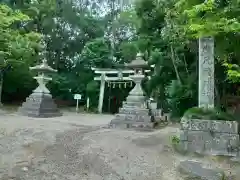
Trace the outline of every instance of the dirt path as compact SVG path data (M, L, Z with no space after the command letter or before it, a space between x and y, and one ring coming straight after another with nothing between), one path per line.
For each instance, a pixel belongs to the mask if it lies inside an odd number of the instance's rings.
M139 132L104 128L113 117L109 115L96 115L67 113L62 117L58 118L40 119L28 118L15 115L0 116L0 179L6 179L32 180L36 179L53 180L125 180L182 180L176 173L176 167L181 159L185 158L175 154L170 145L170 137L178 132L178 128L170 126L164 129L153 132Z

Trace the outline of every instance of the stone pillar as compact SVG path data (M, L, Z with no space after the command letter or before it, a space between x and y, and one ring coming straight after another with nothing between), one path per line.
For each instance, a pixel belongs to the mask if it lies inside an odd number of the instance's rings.
M135 106L136 105L140 103L141 106L144 106L144 101L145 99L144 94L142 89L141 84L142 81L145 76L143 75L141 71L140 70L138 74L130 75L129 77L134 81L135 85L134 87L130 92L127 98L126 99L127 102L135 103L136 102Z
M214 38L212 37L201 37L203 38L199 38L199 73L198 92L198 106L200 107L209 108L213 108L214 106L214 57Z
M46 84L49 82L47 81L51 81L53 79L46 76L44 74L40 74L42 75L39 75L35 77L34 77L39 85L38 86L33 92L37 93L41 93L50 94L50 91L47 89Z
M99 113L102 113L103 102L104 98L105 84L105 79L106 75L103 73L102 72L101 77L100 90L99 95L98 110Z

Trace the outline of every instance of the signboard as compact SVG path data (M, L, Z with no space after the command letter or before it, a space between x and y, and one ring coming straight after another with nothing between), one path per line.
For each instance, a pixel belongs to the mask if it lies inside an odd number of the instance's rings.
M77 102L76 103L76 112L78 112L79 108L79 100L81 100L82 95L80 94L74 94L74 98Z
M80 100L82 96L80 95L82 94L74 94L74 99L76 100Z

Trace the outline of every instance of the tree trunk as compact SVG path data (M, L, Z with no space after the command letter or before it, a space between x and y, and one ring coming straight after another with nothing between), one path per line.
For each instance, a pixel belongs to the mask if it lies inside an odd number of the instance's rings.
M189 73L186 60L185 55L183 55L183 59L185 67L185 69L188 75L189 75Z
M175 54L172 46L172 44L170 48L171 50L171 57L174 68L177 78L180 83L181 85L182 83L178 70L176 65L175 62L176 58L175 60Z

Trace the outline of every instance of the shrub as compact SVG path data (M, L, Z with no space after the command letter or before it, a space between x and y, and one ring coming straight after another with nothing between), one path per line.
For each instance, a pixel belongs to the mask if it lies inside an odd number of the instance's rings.
M187 109L196 105L197 101L197 99L192 97L197 97L197 93L195 85L196 84L195 82L197 81L189 80L191 78L184 80L183 84L179 83L177 80L173 80L167 87L166 89L167 99L170 110L171 108L171 113L173 117L182 117L184 113Z
M173 145L176 145L180 143L180 138L179 137L174 135L174 136L171 137L171 141Z
M233 115L230 114L216 109L214 108L208 109L196 107L194 107L189 109L184 113L183 118L188 119L198 119L213 120L217 120L232 121L236 120Z

